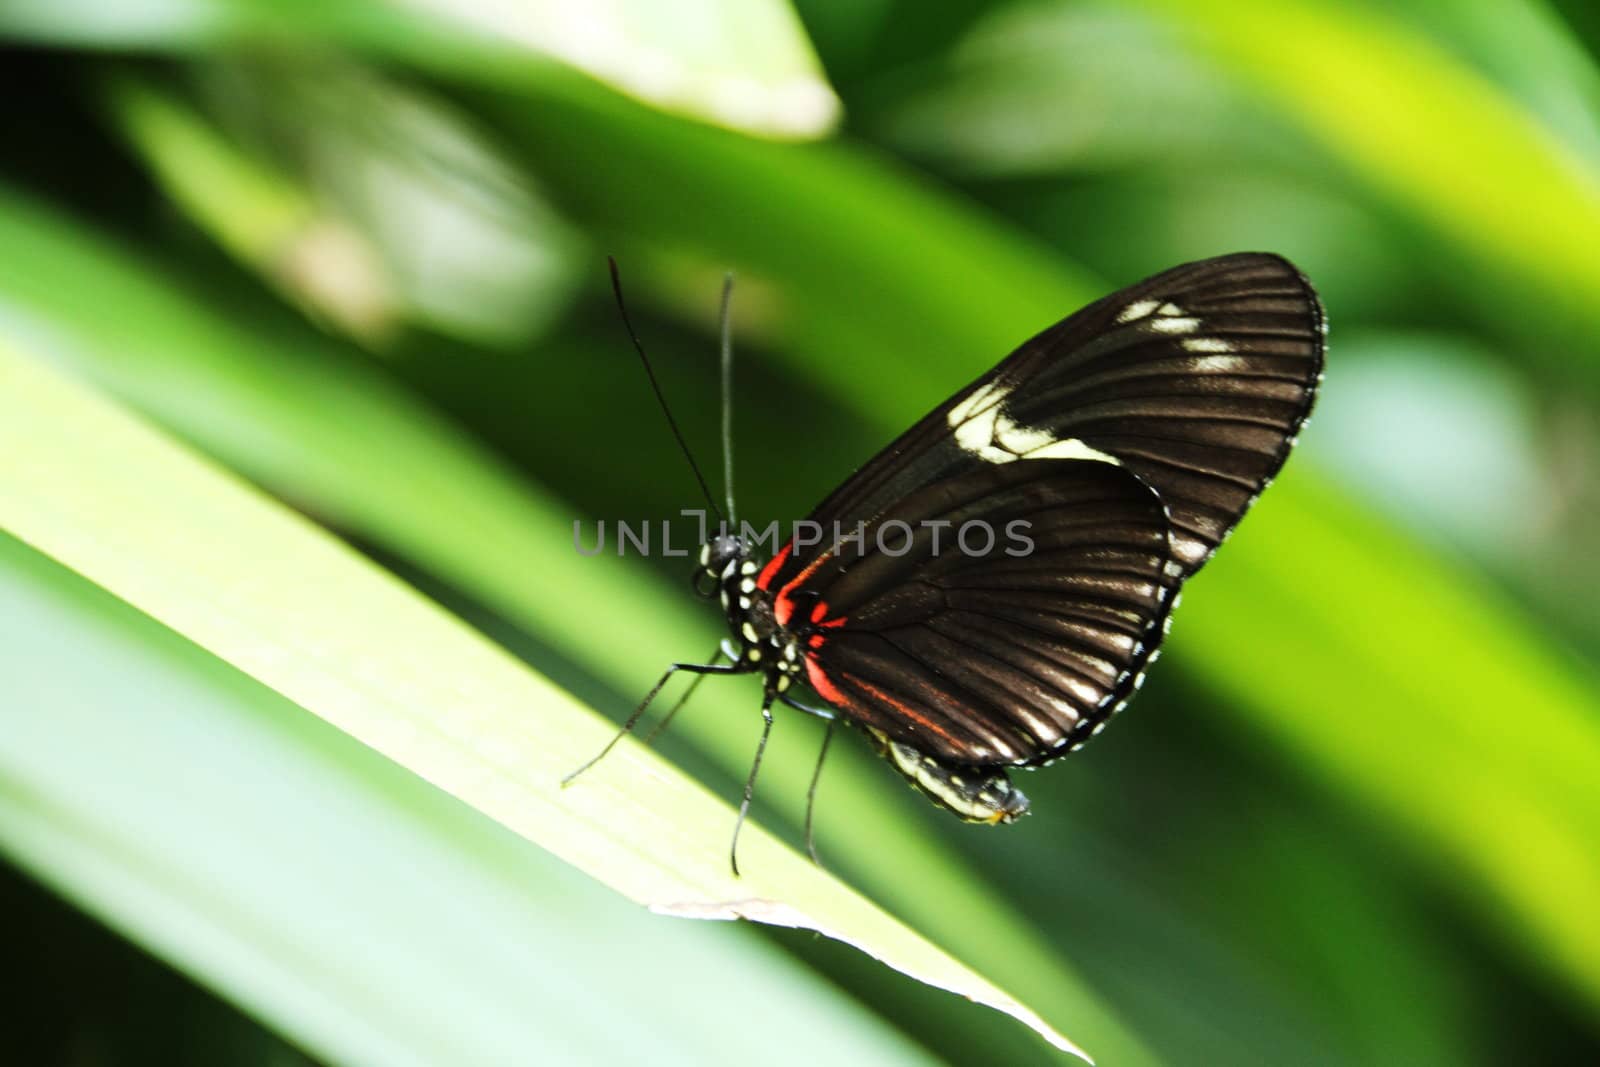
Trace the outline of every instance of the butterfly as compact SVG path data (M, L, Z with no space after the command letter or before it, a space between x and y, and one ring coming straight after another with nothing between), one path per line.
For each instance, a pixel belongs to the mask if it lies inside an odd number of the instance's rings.
M825 498L770 559L755 559L751 537L724 528L700 549L698 579L721 603L731 637L721 648L727 663L674 663L624 728L626 733L674 674L757 674L763 679L763 732L739 812L742 825L778 702L822 717L860 729L912 787L964 821L1011 823L1029 808L1007 771L1046 764L1085 745L1132 696L1157 656L1183 583L1202 567L1280 470L1311 410L1323 369L1325 317L1314 288L1290 262L1273 254L1240 252L1178 266L1100 299L1035 336L900 435ZM724 381L728 381L724 287Z

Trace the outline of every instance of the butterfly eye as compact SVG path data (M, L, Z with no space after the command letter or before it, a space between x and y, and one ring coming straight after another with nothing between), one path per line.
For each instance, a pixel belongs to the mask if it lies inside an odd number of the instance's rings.
M702 566L691 575L691 586L698 597L708 599L715 595L717 588L717 574Z
M705 570L713 576L720 577L730 562L746 557L748 550L741 538L724 534L714 538L707 544L704 554Z

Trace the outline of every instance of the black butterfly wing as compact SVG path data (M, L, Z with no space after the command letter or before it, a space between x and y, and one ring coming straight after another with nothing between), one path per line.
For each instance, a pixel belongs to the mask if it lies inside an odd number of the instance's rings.
M1167 518L1156 495L1128 472L1108 464L1074 460L1046 460L984 467L919 489L816 561L803 580L777 591L776 613L806 633L806 675L815 690L856 722L930 755L969 765L1042 763L1085 738L1131 694L1161 638L1177 582L1165 570L1171 557Z
M778 622L805 635L807 675L815 689L852 719L925 753L966 764L1040 763L1079 743L1127 699L1159 643L1177 586L1201 567L1280 468L1310 410L1322 369L1324 318L1316 294L1292 264L1272 254L1240 253L1180 266L1106 297L1039 334L893 441L810 514L824 540L807 550L791 542L762 570L757 584L773 596ZM876 530L898 519L913 527L929 516L979 518L998 530L1030 506L1043 523L1038 552L1028 558L934 553L920 540L904 557L869 551ZM867 523L867 546L841 540Z
M831 532L836 522L847 529L881 514L917 488L982 467L1026 459L1087 458L1120 463L1157 491L1172 521L1173 552L1180 576L1187 577L1203 564L1281 467L1310 411L1322 370L1324 316L1315 292L1293 264L1271 253L1238 253L1178 266L1089 305L1026 342L1004 361L913 426L841 485L809 517ZM810 560L790 552L772 579L777 587L792 581Z

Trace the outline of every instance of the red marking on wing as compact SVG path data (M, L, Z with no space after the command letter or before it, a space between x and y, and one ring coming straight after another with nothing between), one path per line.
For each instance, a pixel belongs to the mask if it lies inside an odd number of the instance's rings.
M756 585L763 590L770 590L770 585L789 556L792 549L792 541L782 548L780 552L767 563L759 574Z
M831 551L820 555L804 568L801 573L782 587L774 602L774 613L780 625L787 626L794 609L791 594L795 587L809 578L832 555Z
M892 707L900 714L931 732L953 743L955 739L949 731L915 710L903 701L857 676L846 672L840 672L852 683ZM808 658L808 669L811 662Z
M838 707L847 707L849 703L848 699L834 684L812 658L808 656L806 660L807 676L812 688L829 703Z
M835 619L822 621L815 625L825 629L832 629L844 626L847 621L847 617L840 617ZM812 633L808 639L808 646L813 649L820 648L827 639L827 635L820 633Z
M905 702L854 674L841 672L842 677L893 709L908 720L953 744L955 739L949 730L914 709ZM813 656L808 654L805 660L808 680L813 689L829 703L840 708L849 709L853 702L829 677ZM817 647L821 641L821 635L816 635L811 638L812 647Z
M828 609L827 602L819 600L810 615L810 621L814 626L830 629L845 626L847 619L843 616L831 620L825 619ZM814 633L809 639L810 648L819 648L824 640L824 635Z

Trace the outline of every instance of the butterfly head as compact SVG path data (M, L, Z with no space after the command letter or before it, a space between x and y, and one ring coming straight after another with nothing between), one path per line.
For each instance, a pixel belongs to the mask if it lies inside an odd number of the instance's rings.
M696 576L696 587L703 589L708 581L720 602L734 638L732 647L741 651L728 653L737 660L769 670L774 681L800 669L800 651L796 636L785 629L776 618L772 596L758 583L759 564L751 558L753 547L748 539L722 534L708 541L700 554L701 567ZM788 684L786 679L779 687L780 693Z
M696 588L708 596L713 595L722 583L738 573L740 566L750 555L751 547L745 539L731 534L723 533L713 537L702 546L699 558L699 568L694 577Z
M743 538L727 533L721 533L707 541L700 552L700 562L703 572L718 579L727 576L730 565L737 571L737 565L749 557L751 550L749 543Z

